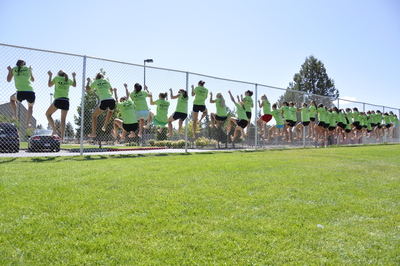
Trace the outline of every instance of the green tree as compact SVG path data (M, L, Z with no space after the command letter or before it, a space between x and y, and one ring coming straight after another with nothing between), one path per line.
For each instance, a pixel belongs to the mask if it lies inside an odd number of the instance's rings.
M67 139L74 138L74 130L72 125L71 122L68 122L66 125L65 134L65 138Z
M279 102L286 101L290 102L291 101L298 103L306 102L308 103L312 100L316 101L317 104L321 103L329 107L333 105L332 102L339 97L339 92L336 88L333 80L327 75L325 67L323 63L312 55L306 58L301 67L300 72L295 74L292 82L290 82L286 92L279 98Z

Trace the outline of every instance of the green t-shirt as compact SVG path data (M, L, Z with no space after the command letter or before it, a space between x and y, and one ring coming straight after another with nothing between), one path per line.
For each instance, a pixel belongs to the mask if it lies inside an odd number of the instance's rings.
M314 118L316 113L317 109L315 105L311 105L309 108L309 113L310 117Z
M391 123L390 116L388 115L387 115L383 116L383 117L385 124L390 124Z
M353 112L346 112L346 115L349 122L349 124L353 124L352 113Z
M276 121L276 125L282 125L284 124L280 109L274 109L276 110L272 110L271 113L275 120Z
M398 117L394 116L393 121L393 122L396 127L400 125L399 122L399 121Z
M248 121L248 119L245 108L243 108L243 106L241 104L237 103L235 105L237 109L236 111L238 119L243 120L244 120Z
M184 94L179 94L178 101L176 108L176 112L183 113L187 114L188 106L188 97L185 98L183 95Z
M347 119L346 121L345 116L343 112L340 112L339 114L339 118L338 122L340 122L344 124L347 124Z
M269 101L267 100L263 100L263 110L264 114L268 114L272 115L271 109L271 105Z
M284 111L283 112L283 115L285 120L291 120L293 121L292 113L289 108L289 106L281 106L280 110Z
M113 99L113 97L112 93L110 89L112 88L110 84L107 80L101 78L94 81L90 86L91 89L97 89L97 92L99 97L101 101L107 99Z
M244 99L245 108L246 112L250 112L252 111L251 109L253 105L253 98L252 100L251 96L245 96Z
M208 95L208 89L204 88L206 87L199 86L194 89L195 97L193 104L196 105L205 105L205 101Z
M221 104L221 100L220 98L216 98L215 101L217 112L216 110L216 115L222 117L226 117L227 115L226 107L222 107Z
M148 98L148 93L145 91L142 90L136 93L134 90L130 95L130 97L132 100L134 102L136 111L144 111L149 110L148 105L146 99L147 96Z
M53 78L52 82L53 82L55 86L54 91L54 99L63 98L68 98L69 96L69 89L73 82L70 78L66 81L65 82L65 77L59 76L57 76Z
M360 122L359 112L358 111L354 111L353 114L353 121L356 122Z
M376 123L377 123L381 124L382 122L382 113L376 113L376 121L375 119Z
M336 114L335 116L334 112L328 112L329 122L329 126L332 127L336 126Z
M307 107L302 107L301 110L301 118L303 122L309 122L310 120L310 109Z
M31 72L28 66L22 66L20 69L19 73L18 71L18 67L14 67L12 70L12 73L14 78L15 86L18 92L19 91L33 91L33 88L30 80L31 78Z
M366 123L367 117L364 115L359 115L359 119L361 127L362 126L366 126L368 124Z
M170 104L168 101L160 99L158 99L154 102L157 106L156 115L157 116L157 120L161 122L168 122L168 109Z
M297 120L297 108L293 106L291 107L289 107L291 114L292 112L293 121L296 122Z
M128 100L118 103L118 107L120 111L122 118L124 124L133 124L138 122L137 117L136 119L136 114L133 101L129 99Z
M324 107L320 107L317 109L318 115L318 120L322 122L326 122L326 114L325 116L326 109Z

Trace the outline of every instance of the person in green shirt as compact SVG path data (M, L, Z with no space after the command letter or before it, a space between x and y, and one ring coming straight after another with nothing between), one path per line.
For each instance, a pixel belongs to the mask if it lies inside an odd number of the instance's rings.
M327 136L327 129L329 126L329 122L326 115L326 109L322 103L321 102L318 106L317 110L318 120L319 121L315 129L314 141L321 140L325 141Z
M210 103L215 103L216 107L216 113L211 113L210 116L211 120L210 127L213 128L218 128L221 123L222 122L226 121L227 117L227 113L226 106L224 98L221 93L217 93L216 95L216 99L214 101L212 92L210 92ZM215 122L216 120L216 124Z
M238 100L238 102L242 101L244 103L246 110L246 114L249 122L250 120L251 122L252 112L252 108L254 107L253 98L252 100L253 91L248 90L245 92L245 96L241 95L241 97L239 100L239 96L237 96ZM248 135L250 128L250 126L248 126L246 130L246 135Z
M276 125L272 126L269 131L268 134L268 139L267 137L266 142L270 142L270 137L274 137L274 135L283 135L279 133L281 132L275 133L276 129L278 129L279 132L283 127L284 129L284 123L282 115L282 111L277 107L277 103L275 103L272 105L272 109L271 113L274 118L276 122Z
M173 95L173 92L171 87L170 90L170 95L171 99L178 99L178 101L175 112L169 117L168 122L168 126L169 132L166 137L168 137L172 136L172 122L176 120L180 120L178 122L178 132L180 133L182 127L183 121L187 118L188 108L188 94L186 90L182 89L179 90L177 95Z
M92 113L92 132L87 136L91 138L95 138L96 136L97 120L98 116L108 109L107 114L101 131L106 131L106 127L111 118L111 117L116 106L116 103L112 93L113 90L109 82L105 79L103 73L98 73L95 78L95 80L91 83L90 77L87 78L86 91L88 91L92 89L96 89L96 91L100 99L100 103Z
M229 123L229 124L226 129L227 129L228 135L233 125L236 125L233 137L231 134L230 138L233 143L234 141L239 134L240 131L243 139L244 135L244 129L248 124L248 118L247 116L244 102L239 102L237 103L230 90L228 92L232 101L235 105L237 109L236 111L237 113L237 118L233 117L230 118Z
M310 123L310 110L307 104L308 103L302 103L302 107L297 109L298 112L301 112L301 122L300 122L296 125L295 130L297 134L296 138L293 138L297 140L302 138L304 129L304 127L308 127Z
M170 103L167 100L167 94L166 92L164 93L159 93L159 97L160 98L155 101L153 101L152 95L153 94L149 93L150 99L150 104L152 105L156 105L157 107L155 116L154 113L150 111L147 127L152 121L154 126L159 126L158 132L161 133L163 129L168 122L168 111Z
M289 103L285 101L282 104L281 108L280 108L283 113L284 118L285 122L284 130L285 136L282 140L290 142L292 142L292 130L293 126L297 123L293 120L293 116L289 106Z
M310 123L309 128L309 134L305 137L308 138L313 139L315 135L315 122L316 118L315 118L317 110L317 105L315 101L313 100L311 100L309 108Z
M130 97L133 102L134 102L136 113L136 117L138 118L139 122L139 128L138 137L142 138L142 134L145 123L148 118L150 114L148 105L146 99L148 97L150 97L149 92L147 86L144 86L144 90L142 89L142 85L138 83L135 83L134 87L134 91L130 94L128 90L128 86L125 82L124 87L125 85L126 94L131 96Z
M400 125L399 120L396 114L394 114L393 117L392 122L393 126L392 130L392 134L391 138L395 138L396 130Z
M110 132L114 139L116 139L118 130L121 128L124 129L120 135L121 142L125 140L125 136L127 132L131 132L127 137L132 138L136 137L135 132L139 127L138 121L136 117L136 113L133 101L129 98L129 94L118 99L117 90L115 87L113 90L114 91L115 99L117 103L117 106L120 111L122 118L115 118L113 124L113 130Z
M17 91L15 94L11 95L10 99L10 103L13 115L12 114L12 119L17 119L17 101L21 102L25 100L28 102L28 107L26 119L26 128L31 126L30 122L32 115L33 111L33 107L35 100L35 93L32 86L31 82L35 80L32 73L32 66L27 67L25 60L19 59L16 64L16 67L12 68L9 66L6 68L8 69L7 82L11 82L14 77L15 85Z
M259 132L260 133L262 138L265 138L268 133L267 128L267 124L272 118L271 104L270 103L266 95L265 94L261 96L261 100L262 101L258 100L259 108L263 108L263 115L258 119L257 124ZM264 128L264 132L263 130Z
M209 90L204 87L205 82L201 80L200 80L197 87L195 89L194 85L191 86L192 90L191 95L192 93L192 97L195 97L193 103L192 118L193 116L193 138L196 138L197 128L197 123L199 123L200 124L202 119L207 115L207 109L205 105L205 100L207 99L208 95L208 91ZM199 121L198 119L198 113L202 111L202 115L200 119Z
M70 86L76 87L76 74L74 71L72 74L73 80L69 79L68 74L61 70L57 73L57 76L52 79L52 72L48 71L49 78L48 83L48 87L55 85L54 90L54 100L46 112L46 116L49 123L53 131L53 135L58 134L52 115L54 113L59 109L61 110L60 130L61 132L60 137L60 141L63 142L65 134L66 121L66 117L68 113L70 104L69 101L69 90Z

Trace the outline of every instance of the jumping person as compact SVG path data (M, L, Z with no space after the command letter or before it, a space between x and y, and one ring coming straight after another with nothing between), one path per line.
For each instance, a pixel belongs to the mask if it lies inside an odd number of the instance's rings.
M53 131L53 135L58 134L52 115L54 113L59 109L61 110L60 131L60 135L61 143L64 139L66 122L66 117L68 113L70 104L69 101L69 90L70 86L76 87L76 74L74 71L72 74L73 80L69 79L68 74L61 70L57 73L57 76L52 79L52 72L48 71L49 78L48 83L48 87L55 85L54 90L54 100L46 112L46 116L49 123Z
M193 116L193 138L196 138L197 124L198 123L200 124L202 119L207 115L207 109L205 105L205 101L208 95L208 91L209 90L204 87L205 82L201 80L200 80L197 87L195 89L194 85L191 86L192 90L191 95L192 93L192 97L194 97L192 116ZM202 116L201 117L199 121L198 119L198 112L202 112Z
M32 86L31 82L35 80L32 74L32 66L27 67L25 60L19 59L16 64L16 67L12 68L9 66L6 68L8 69L7 82L11 82L14 76L15 85L17 92L10 97L10 103L13 115L12 114L12 119L17 119L17 101L21 102L25 100L28 102L28 109L26 119L26 128L31 126L30 122L32 115L33 111L33 107L35 100L35 93Z
M229 123L229 124L226 129L227 129L228 134L229 133L233 125L236 125L233 137L231 134L230 138L233 143L239 133L240 131L242 135L242 139L244 136L244 129L248 124L248 117L246 114L246 110L245 106L243 102L236 102L235 99L231 93L230 89L228 92L232 101L235 105L237 109L237 118L233 117L230 118Z
M245 96L244 98L242 94L240 100L239 97L238 95L238 102L242 101L244 103L246 110L246 114L249 122L250 120L251 122L252 112L252 108L254 107L253 98L252 100L253 91L248 90L245 92ZM250 128L250 126L248 126L246 131L246 135L248 135Z
M287 140L288 142L292 142L292 129L296 122L294 122L292 113L289 107L289 104L285 101L284 101L280 109L283 113L285 124L284 128L285 138L281 140Z
M188 94L186 90L181 89L179 90L177 95L173 95L172 88L170 88L170 95L171 99L178 99L178 101L175 112L169 117L168 122L168 126L169 132L166 137L168 137L172 136L172 122L176 120L180 120L178 122L178 132L180 133L183 122L187 117L188 103Z
M277 107L277 103L274 103L272 106L272 110L271 112L276 122L276 125L271 127L268 133L268 137L266 141L268 142L270 141L270 137L274 137L274 135L282 135L278 133L279 134L274 133L274 132L277 128L279 132L283 127L284 129L284 124L282 115L282 111Z
M143 86L145 90L142 90L142 85L138 84L137 82L134 86L134 90L133 92L129 94L128 87L128 85L124 84L125 89L127 95L130 95L131 100L134 102L136 112L136 116L139 121L139 128L138 137L142 138L142 134L145 122L148 118L150 113L146 99L148 97L150 97L149 92L147 86Z
M129 94L118 99L117 90L118 89L114 88L114 92L116 103L117 101L117 106L121 113L122 119L115 118L113 124L113 129L111 132L112 136L116 139L119 128L124 129L120 135L121 141L125 140L126 131L131 133L127 136L130 138L136 137L135 132L139 127L139 125L136 117L136 113L133 101L129 98Z
M168 111L170 103L167 100L167 94L166 92L164 93L159 93L159 97L160 98L155 101L153 101L152 95L153 94L149 93L150 99L150 104L153 105L157 105L156 113L155 115L151 111L148 120L148 126L152 121L154 125L154 126L158 126L160 127L158 131L160 133L161 133L163 129L168 122Z
M227 113L226 106L224 98L221 93L217 93L216 95L216 99L214 101L212 92L210 92L210 103L215 103L216 107L216 113L211 113L210 116L211 120L210 127L213 128L218 128L221 123L222 122L226 121L227 117ZM215 122L216 120L216 124Z
M263 115L258 119L257 124L259 132L259 134L262 134L262 136L262 138L265 138L268 133L267 128L267 124L272 118L271 104L270 103L266 95L265 94L261 96L261 100L262 101L258 100L259 108L263 108ZM264 131L263 135L262 132L263 132L262 128Z
M96 137L97 119L99 115L108 109L105 121L101 131L106 131L106 127L111 118L116 105L115 99L114 99L112 94L113 90L109 82L105 79L103 73L98 73L95 79L91 84L91 80L88 76L87 80L86 91L93 89L97 89L97 93L100 99L100 105L96 107L92 114L92 132L87 136L91 138Z

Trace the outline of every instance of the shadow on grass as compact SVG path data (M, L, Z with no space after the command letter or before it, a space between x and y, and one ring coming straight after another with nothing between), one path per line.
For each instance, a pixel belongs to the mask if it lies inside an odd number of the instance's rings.
M31 161L36 162L44 162L53 161L58 157L33 157L31 160Z
M12 162L16 160L18 158L12 158L12 159L1 161L0 160L0 164L2 164Z

